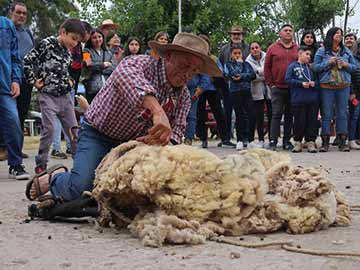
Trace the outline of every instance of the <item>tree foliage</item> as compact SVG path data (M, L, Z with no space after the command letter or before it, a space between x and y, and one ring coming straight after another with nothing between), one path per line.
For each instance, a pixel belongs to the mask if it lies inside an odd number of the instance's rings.
M343 15L345 8L345 0L280 0L283 9L287 11L287 20L292 23L297 30L304 29L309 29L321 32L322 33L324 28L329 25L334 16L339 16Z
M23 0L22 2L26 5L28 10L27 23L30 27L36 39L41 39L47 36L56 34L62 22L72 14L77 14L77 8L71 0ZM0 11L2 16L7 16L9 13L10 2L6 0L0 0L0 5L2 8Z

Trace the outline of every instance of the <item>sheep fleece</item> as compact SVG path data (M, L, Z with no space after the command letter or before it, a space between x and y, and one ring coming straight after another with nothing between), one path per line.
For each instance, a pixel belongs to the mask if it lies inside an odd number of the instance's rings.
M134 235L140 238L144 245L158 247L164 243L185 244L198 244L215 235L236 235L272 232L285 228L289 233L306 233L324 229L331 225L349 225L351 221L349 206L343 196L321 170L316 168L305 168L292 166L289 155L261 149L252 149L228 156L222 159L205 150L184 145L170 146L150 146L137 142L131 141L115 148L105 157L97 169L92 196L100 203L101 215L98 220L101 225L106 226L111 222L119 226L127 226Z

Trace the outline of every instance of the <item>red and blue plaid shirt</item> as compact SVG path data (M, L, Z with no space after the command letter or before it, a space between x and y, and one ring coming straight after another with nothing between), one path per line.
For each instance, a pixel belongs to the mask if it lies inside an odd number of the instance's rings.
M146 55L129 56L122 60L112 74L107 80L104 86L95 97L85 115L85 117L90 124L99 131L113 139L121 141L127 141L147 134L147 130L152 126L150 111L145 110L142 106L145 95L153 95L163 107L169 119L172 129L172 135L171 139L180 144L186 127L186 118L190 109L191 103L189 92L186 86L180 89L171 87L166 78L164 59L155 59Z

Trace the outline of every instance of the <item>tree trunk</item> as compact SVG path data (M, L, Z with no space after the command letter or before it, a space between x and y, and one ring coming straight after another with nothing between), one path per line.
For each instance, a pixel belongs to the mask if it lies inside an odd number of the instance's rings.
M343 32L344 30L344 35L346 35L347 31L347 25L349 13L349 10L350 0L346 0L345 16L344 21L344 25Z

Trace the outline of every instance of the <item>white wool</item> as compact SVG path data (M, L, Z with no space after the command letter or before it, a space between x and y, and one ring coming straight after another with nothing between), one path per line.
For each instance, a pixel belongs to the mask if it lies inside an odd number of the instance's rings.
M185 244L198 244L215 235L224 234L240 235L250 233L263 233L276 231L285 227L289 233L305 233L325 229L331 224L346 225L350 224L351 220L348 204L327 177L318 168L308 168L294 167L288 155L261 149L253 149L221 159L208 151L184 145L172 146L150 146L135 142L129 142L114 149L105 157L97 169L94 185L93 196L100 203L102 214L100 222L103 226L112 221L120 227L128 221L130 231L141 240L144 245L158 247L164 243Z

